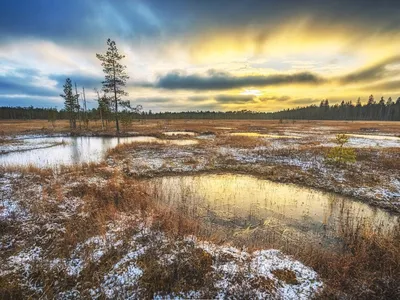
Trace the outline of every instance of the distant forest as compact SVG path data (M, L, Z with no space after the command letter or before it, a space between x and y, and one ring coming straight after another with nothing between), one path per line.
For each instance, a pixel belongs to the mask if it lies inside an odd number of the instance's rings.
M370 120L393 121L400 121L400 97L394 102L391 97L386 100L383 97L377 102L371 94L366 105L362 105L359 98L355 105L351 101L347 102L344 101L340 104L330 105L328 100L321 101L320 105L313 105L284 110L276 112L259 112L246 110L221 112L222 111L197 111L175 112L162 112L154 113L151 111L134 111L124 110L118 113L124 118L128 118L133 120L142 119L293 119L316 120ZM20 119L24 120L35 119L47 119L51 121L70 118L67 111L50 108L36 108L32 107L0 107L0 119ZM100 108L89 110L86 111L87 118L94 121L100 119ZM114 111L109 111L104 117L110 120L114 118Z

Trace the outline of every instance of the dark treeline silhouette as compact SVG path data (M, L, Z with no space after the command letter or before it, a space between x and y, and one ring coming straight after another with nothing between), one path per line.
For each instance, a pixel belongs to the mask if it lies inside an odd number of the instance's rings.
M56 111L57 115L61 117L62 113L57 111L55 108L34 108L33 106L27 107L9 107L3 106L5 107L0 107L0 119L27 119L25 120L34 119L48 119L52 112Z
M394 102L390 97L386 100L382 97L377 103L371 95L367 103L363 106L359 100L354 104L351 102L341 102L340 104L330 105L328 100L321 101L320 105L313 105L291 109L288 109L277 112L258 112L247 110L222 112L218 111L197 111L175 112L162 112L154 113L151 111L123 111L118 113L133 120L142 119L293 119L316 120L370 120L393 121L400 121L400 97ZM0 107L0 119L48 119L52 118L61 119L69 119L69 115L67 111L63 109L58 111L53 108L13 107ZM99 120L106 114L100 106L98 108L87 111L87 117L91 120ZM108 111L105 117L109 120L113 120L115 112ZM55 112L56 116L52 116Z
M63 110L58 110L55 108L36 108L32 106L28 107L12 107L4 106L0 108L0 119L4 119L29 120L39 119L41 120L55 118L56 120L69 119L69 114L66 110L62 109ZM88 110L89 118L93 120L97 120L98 113L97 109Z

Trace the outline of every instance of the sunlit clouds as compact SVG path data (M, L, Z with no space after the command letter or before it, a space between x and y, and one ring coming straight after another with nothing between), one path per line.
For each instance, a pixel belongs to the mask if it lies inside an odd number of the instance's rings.
M94 54L104 52L106 38L111 37L126 56L125 61L130 78L127 89L132 103L142 104L145 110L161 111L198 110L250 110L273 111L318 103L327 98L333 103L352 100L354 103L359 96L364 103L369 95L397 98L400 94L400 4L396 1L381 3L366 1L332 1L325 3L286 1L253 1L251 5L244 5L242 1L98 1L69 1L64 7L42 0L34 7L27 0L5 5L5 18L0 23L0 34L4 37L0 42L0 105L33 105L62 107L61 102L55 100L60 93L63 82L68 76L80 86L84 85L90 99L95 99L93 89L101 87L102 69Z

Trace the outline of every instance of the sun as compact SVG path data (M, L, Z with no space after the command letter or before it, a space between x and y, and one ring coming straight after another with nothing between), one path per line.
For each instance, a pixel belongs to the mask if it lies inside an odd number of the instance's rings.
M249 95L258 96L262 95L262 92L260 90L254 89L246 89L239 94L244 95Z

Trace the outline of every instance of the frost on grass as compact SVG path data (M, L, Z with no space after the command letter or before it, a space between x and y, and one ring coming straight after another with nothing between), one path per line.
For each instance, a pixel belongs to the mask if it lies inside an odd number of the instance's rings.
M207 251L212 254L215 259L214 268L222 276L216 284L219 289L218 297L223 298L231 296L247 297L262 299L268 298L279 299L308 299L314 295L323 286L316 272L297 261L283 254L278 250L263 250L250 253L231 247L222 247L207 243L199 245ZM283 272L286 276L280 276Z
M175 298L209 298L246 297L257 299L307 299L322 289L322 283L314 271L277 250L264 250L250 253L228 246L220 246L207 242L198 242L193 236L182 239L173 239L160 232L151 230L147 227L139 224L133 232L131 229L124 233L126 217L109 225L105 235L92 237L77 245L67 258L51 258L45 255L45 251L39 247L23 250L17 254L9 257L3 266L0 276L16 276L19 286L36 297L43 297L48 290L59 299L86 298L98 299Z

